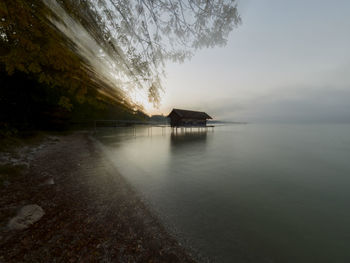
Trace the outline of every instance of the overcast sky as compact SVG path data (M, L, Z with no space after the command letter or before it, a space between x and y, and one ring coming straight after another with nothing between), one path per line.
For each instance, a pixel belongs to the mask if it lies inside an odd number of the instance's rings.
M217 119L238 121L261 122L265 121L310 122L328 121L335 122L350 121L350 1L342 0L327 1L321 0L241 0L238 7L243 21L242 25L231 33L227 46L223 48L201 50L191 60L181 64L169 64L166 69L167 77L164 81L165 90L161 107L157 110L148 108L149 112L167 114L172 107L207 111Z

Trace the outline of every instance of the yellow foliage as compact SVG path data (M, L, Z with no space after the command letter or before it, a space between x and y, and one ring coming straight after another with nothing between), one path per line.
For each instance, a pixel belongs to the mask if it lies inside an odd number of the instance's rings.
M24 65L20 63L16 65L16 68L21 71L23 72L27 72L27 71Z
M58 103L58 105L64 108L69 111L71 111L73 107L74 106L70 103L70 99L64 96L63 96L61 97L60 98L60 99Z
M44 82L46 77L45 74L46 73L42 73L39 75L39 79L38 79L40 83L43 83Z
M30 69L28 70L34 73L38 73L41 72L41 68L38 63L34 62L33 62L29 65L28 69Z

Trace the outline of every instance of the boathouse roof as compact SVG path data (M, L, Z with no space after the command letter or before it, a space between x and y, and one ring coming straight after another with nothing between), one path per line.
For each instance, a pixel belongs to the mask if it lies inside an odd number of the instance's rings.
M174 114L178 115L180 118L187 119L199 119L203 120L208 119L212 119L212 117L207 114L208 113L203 112L187 110L180 109L176 109L174 108L169 114L167 117L171 117Z

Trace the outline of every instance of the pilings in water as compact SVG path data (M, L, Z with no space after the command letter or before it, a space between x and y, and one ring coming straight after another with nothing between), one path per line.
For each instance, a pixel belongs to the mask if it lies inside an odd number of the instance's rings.
M171 127L173 133L178 133L178 128L180 131L180 132L184 133L188 132L188 129L191 133L194 129L194 131L202 132L206 132L209 131L209 130L213 132L215 126L211 126L213 125L209 126L177 126Z
M120 128L124 127L124 128L128 127L132 129L132 134L135 138L137 134L137 126L141 125L139 126L147 127L147 135L152 137L153 131L152 127L153 128L161 128L161 135L165 135L167 130L167 128L171 128L171 133L175 133L176 134L181 133L204 132L212 131L213 133L215 126L211 125L205 126L174 126L166 125L158 124L160 125L149 123L145 123L129 121L111 120L97 120L95 121L94 122L94 133L96 133L98 127L107 127ZM102 123L99 126L98 123Z
M171 128L171 133L176 133L174 134L183 133L202 132L207 132L209 131L214 132L214 127L216 126L187 126L179 127L163 126L165 125L159 126L154 125L151 125L147 126L147 136L152 136L153 134L153 128L161 128L161 136L166 135L167 131L167 128ZM132 126L133 136L136 136L136 126Z

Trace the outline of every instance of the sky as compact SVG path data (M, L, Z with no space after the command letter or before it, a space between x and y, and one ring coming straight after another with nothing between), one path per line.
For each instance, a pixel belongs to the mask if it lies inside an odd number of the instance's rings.
M180 64L169 63L166 67L167 76L163 81L165 89L161 105L158 110L146 104L146 110L151 114L168 114L172 108L180 108L205 111L217 120L259 122L350 122L350 15L350 1L342 0L327 1L321 0L240 0L238 7L243 23L229 35L227 46L220 48L199 50L192 59Z

